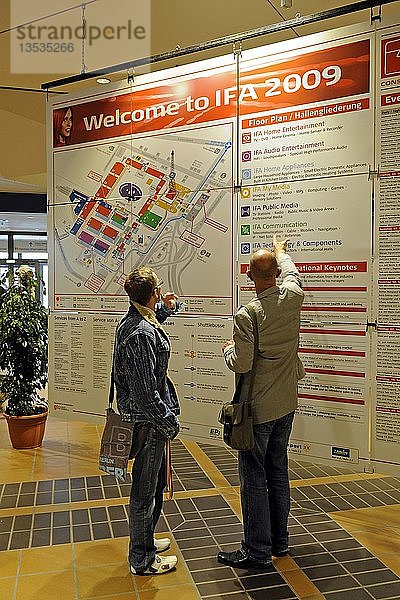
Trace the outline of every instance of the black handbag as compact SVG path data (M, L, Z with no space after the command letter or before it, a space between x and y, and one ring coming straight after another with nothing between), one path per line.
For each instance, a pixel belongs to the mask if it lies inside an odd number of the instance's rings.
M128 461L135 458L144 447L151 424L147 422L139 422L135 423L122 421L121 415L114 411L113 406L115 385L114 378L114 372L112 368L110 380L109 403L106 412L106 421L101 440L99 458L99 469L115 477L123 482L126 482L128 473ZM166 499L173 499L172 465L171 454L171 444L169 439L166 443L166 456L167 486Z
M102 434L99 457L99 469L111 475L124 482L127 480L128 462L131 457L134 423L128 422L123 422L120 414L116 413L113 408L114 394L115 385L114 380L114 371L112 368L110 380L109 399L108 407L106 411L106 423Z
M257 319L256 312L250 304L245 307L250 316L253 324L254 343L252 368L250 376L249 387L246 400L241 400L241 394L244 377L244 375L240 374L232 401L223 405L219 414L218 420L223 426L223 438L225 443L233 449L242 451L251 450L254 446L253 422L251 400L252 392L254 383L255 367L258 351L259 340Z
M112 407L109 407L106 412L106 424L102 436L99 457L99 469L111 475L124 482L127 480L128 462L131 450L133 433L133 423L123 423L120 415L114 411Z

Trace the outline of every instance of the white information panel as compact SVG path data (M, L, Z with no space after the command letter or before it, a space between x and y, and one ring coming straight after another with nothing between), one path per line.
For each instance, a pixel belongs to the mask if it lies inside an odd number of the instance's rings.
M379 91L377 106L378 135L376 141L379 176L377 181L376 226L376 257L374 273L375 290L374 295L375 319L377 326L374 332L374 363L376 367L373 390L374 403L372 437L373 458L377 470L385 469L397 474L400 464L400 366L399 361L400 339L400 314L399 297L400 275L399 257L400 253L400 209L399 205L400 189L400 26L383 29L378 39L380 58L377 68Z
M104 416L108 403L114 336L115 329L119 321L119 317L113 315L64 313L59 312L50 314L49 328L49 404L55 415L67 418L93 418L97 420Z
M120 319L117 315L92 313L76 314L59 312L50 315L49 397L52 410L56 416L98 421L104 416L107 406L115 329ZM222 430L218 420L218 414L223 403L229 401L233 395L234 375L225 366L221 345L232 336L232 320L224 318L216 319L191 318L177 316L165 322L163 326L171 341L171 354L169 375L176 386L181 406L181 437L222 443Z
M376 354L375 358L377 367L374 391L375 405L373 424L373 457L377 464L377 469L381 469L383 464L394 473L398 473L400 461L400 407L399 403L400 393L400 325L377 325L377 335Z
M222 341L231 337L233 313L255 295L246 273L252 251L271 247L273 233L288 240L288 249L302 276L305 293L299 349L308 375L299 385L299 406L290 451L315 459L347 462L361 469L375 459L382 465L391 462L400 445L394 433L387 433L390 413L393 422L400 414L395 398L399 381L395 359L387 366L381 358L386 350L396 357L400 322L398 306L400 236L398 200L400 189L400 100L399 27L371 29L368 24L276 44L142 76L107 91L91 90L52 100L49 106L49 208L52 252L51 285L52 335L50 388L57 414L102 414L97 399L106 393L112 348L112 330L127 306L123 283L131 268L149 263L164 281L164 289L174 290L185 303L183 314L165 325L172 342L171 371L182 402L182 432L190 438L220 443L221 431L216 419L221 403L232 396L233 377L224 364L221 352ZM108 331L100 345L102 327Z
M169 373L176 386L181 405L181 438L195 438L201 441L207 442L211 440L222 442L222 427L218 420L218 415L223 403L231 400L234 388L234 374L226 368L222 350L223 343L232 337L232 320L224 318L215 319L191 318L180 317L166 322L163 326L167 332L170 339L172 348Z
M370 374L369 369L369 340L363 325L350 325L315 323L313 324L302 324L301 331L299 352L307 373L306 377L299 382L299 406L293 432L293 438L307 442L305 448L301 445L302 451L296 449L296 453L303 453L307 456L358 463L361 458L368 459L368 395Z
M245 189L245 198L241 197L240 241L242 252L247 244L254 250L265 247L271 248L272 231L288 239L288 250L300 271L306 293L302 313L303 320L308 321L351 323L366 323L370 300L371 210L371 183L364 174L351 177L319 180L317 184L313 180L275 185L265 184ZM239 276L241 302L248 301L255 292L246 275L249 262L241 262ZM355 196L359 199L356 204L352 201ZM245 261L243 254L240 261Z

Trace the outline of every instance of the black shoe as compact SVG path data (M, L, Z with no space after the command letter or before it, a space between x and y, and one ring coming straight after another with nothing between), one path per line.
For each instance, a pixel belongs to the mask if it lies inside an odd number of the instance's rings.
M272 549L272 556L277 557L283 557L289 555L289 548L286 548L286 549L279 551Z
M272 564L272 560L261 561L251 558L248 552L245 549L241 548L233 552L219 552L217 558L218 562L225 564L232 567L239 568L249 568L266 569Z

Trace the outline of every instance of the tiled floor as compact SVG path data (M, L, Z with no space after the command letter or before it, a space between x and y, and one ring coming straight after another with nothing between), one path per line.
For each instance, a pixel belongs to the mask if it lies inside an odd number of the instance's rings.
M266 572L235 570L217 563L215 557L219 549L233 549L238 546L242 533L236 459L235 453L227 449L190 442L173 442L173 454L175 489L174 500L166 502L157 533L166 533L172 538L172 552L178 555L179 561L177 570L161 577L132 577L126 561L127 545L127 508L129 485L116 482L111 476L101 475L97 468L100 427L78 422L65 422L50 418L42 449L22 451L13 450L9 444L6 423L0 418L0 600L54 600L59 595L64 600L102 599L131 600L192 600L201 598L231 600L320 599L341 600L400 599L400 478L358 473L344 468L313 465L290 460L292 507L290 521L291 556L277 559Z

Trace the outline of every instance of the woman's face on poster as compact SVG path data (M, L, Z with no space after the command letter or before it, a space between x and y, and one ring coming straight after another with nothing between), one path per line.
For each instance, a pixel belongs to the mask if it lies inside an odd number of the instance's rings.
M61 124L60 135L65 138L70 136L72 127L72 113L71 109L68 109L65 114L65 115Z

